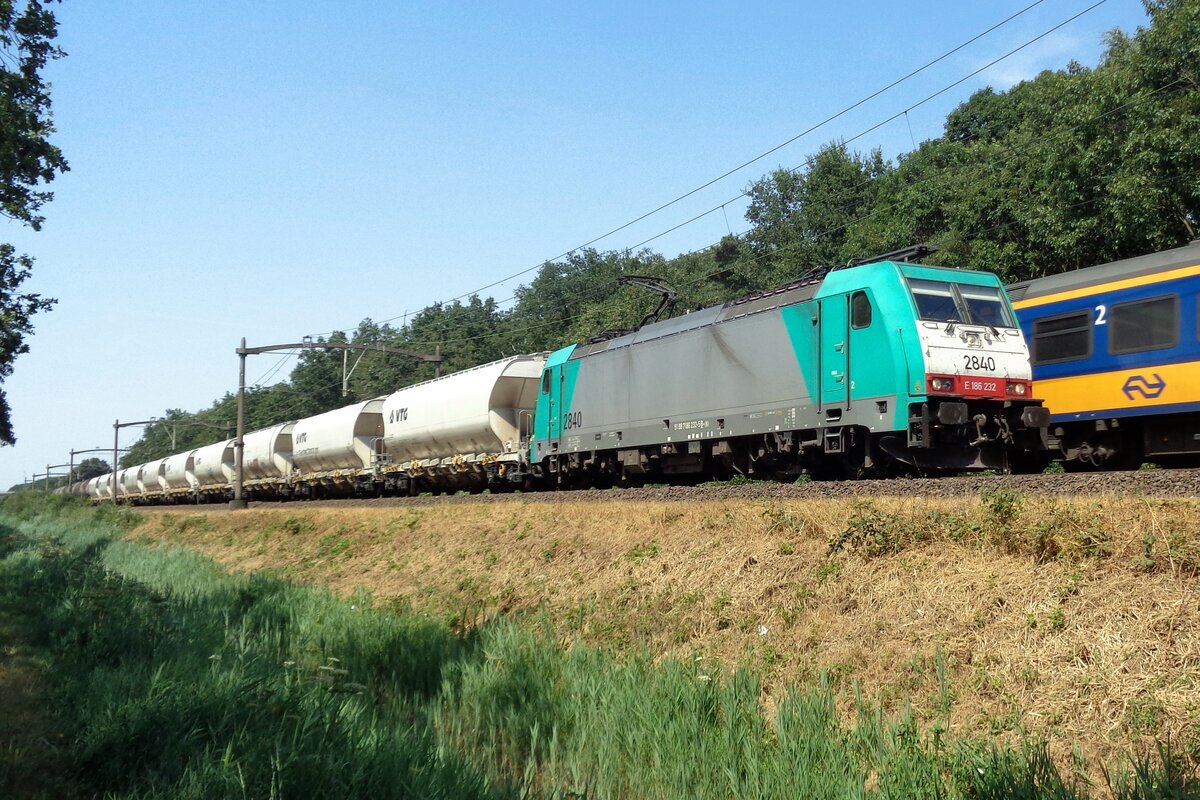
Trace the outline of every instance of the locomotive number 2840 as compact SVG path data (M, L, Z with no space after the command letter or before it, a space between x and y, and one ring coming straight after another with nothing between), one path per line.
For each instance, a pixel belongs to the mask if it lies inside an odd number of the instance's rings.
M964 363L963 368L966 370L981 370L994 371L996 367L995 359L991 357L972 355L963 355Z
M574 412L570 412L564 415L564 428L569 430L582 427L582 411L576 411Z

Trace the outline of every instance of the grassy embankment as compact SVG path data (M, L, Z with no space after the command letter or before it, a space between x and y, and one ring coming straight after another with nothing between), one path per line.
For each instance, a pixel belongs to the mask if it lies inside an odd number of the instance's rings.
M1108 710L1104 703L1054 723L1035 725L1060 678L1028 670L1056 666L1063 639L1086 638L1092 648L1071 682L1086 702L1128 691L1147 699L1095 748L1112 765L1118 751L1149 754L1119 768L1119 797L1164 797L1192 774L1185 734L1195 715L1194 540L1174 525L1195 515L1195 504L1147 501L1157 528L1138 534L1068 503L1048 518L1012 496L998 495L968 509L838 504L641 507L506 505L372 512L317 509L230 514L88 512L66 506L54 518L7 504L0 542L0 612L22 622L21 640L48 664L40 682L68 785L128 797L300 796L853 797L1078 797L1095 795L1020 730L1035 727L1056 740ZM259 575L229 575L176 540L245 569L264 567L349 592L349 599ZM0 783L13 780L28 749L18 744L0 754ZM1165 767L1150 742L1166 731L1180 754ZM1015 714L976 718L991 691ZM1127 669L1102 684L1103 661L1121 652ZM1126 618L1152 611L1141 626L1120 624L1113 609L1124 606ZM1016 613L1027 652L1009 651ZM1192 600L1167 615L1172 590ZM1172 675L1156 659L1184 659ZM1094 510L1131 513L1127 502ZM1146 652L1147 635L1169 652Z

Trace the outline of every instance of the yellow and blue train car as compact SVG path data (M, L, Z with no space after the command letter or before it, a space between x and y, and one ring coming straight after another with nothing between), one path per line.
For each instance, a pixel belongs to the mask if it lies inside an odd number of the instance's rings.
M1200 456L1200 243L1199 239L1184 247L1014 284L1007 288L1030 349L1035 393L1051 412L1051 432L1068 464L1087 466L1131 466L1146 458Z

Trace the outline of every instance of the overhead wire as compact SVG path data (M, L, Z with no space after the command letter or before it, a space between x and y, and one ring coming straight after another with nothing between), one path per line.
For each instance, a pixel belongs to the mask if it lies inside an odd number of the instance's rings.
M670 207L757 162L810 134L941 62L1042 4L1045 0L1035 0L1033 2L974 36L870 94L832 114L795 135L697 187L681 194L651 210L579 245L575 246L552 258L542 260L511 275L445 301L447 304L466 298L507 282L540 268L546 263L557 261L603 240ZM1099 0L1093 5L1071 18L1068 23L1108 1ZM379 321L385 323L407 316L407 312ZM323 336L351 329L343 328L316 334Z
M1089 6L998 57L916 102L846 139L841 140L840 144L844 145L857 140L902 117L906 117L912 111L970 79L1018 53L1106 3L1108 0L1098 0ZM636 251L650 243L720 210L724 210L724 207L749 195L749 190L745 190L726 201L650 237L629 248L625 251ZM915 75L923 69L939 61L1034 7L1039 3L1034 3L954 49L924 66L875 93L874 97ZM573 253L604 237L599 237L589 243L573 249L548 262L529 268L518 274L494 283L468 294L453 298L450 302L463 299L486 289L504 283L513 278L539 268L546 263L552 263ZM802 164L789 169L790 173L795 174L806 168L810 168L814 165L816 156L808 156ZM515 295L496 304L502 305L519 298ZM794 141L805 134L799 134L788 142ZM826 122L822 122L810 129L814 130ZM400 317L383 320L384 324ZM865 102L864 100L848 108L852 108ZM781 145L763 155L780 149ZM828 119L833 119L842 114L840 113ZM448 324L441 329L449 329ZM704 186L712 185L712 181Z
M256 380L251 383L252 386L260 386L271 379L282 367L287 360L298 355L298 350L289 350L284 352L275 364L265 373Z
M857 140L902 117L906 118L910 112L1030 46L1108 1L1099 0L1091 6L979 68L891 116L840 142L844 145ZM655 235L648 238L630 248L636 250L656 240L721 209L727 205L749 195L749 189L723 203ZM789 170L794 175L806 166L811 167L815 161L815 156L809 156L805 163Z
M998 164L1020 156L1037 145L1068 136L1083 128L1134 107L1181 83L1184 79L1178 78L1134 99L1077 123L1052 130L1026 141L1019 147L1008 147L985 161L972 165L970 174L981 175ZM443 345L475 341L503 334L507 335L571 322L580 319L580 315L527 326L521 329L439 341ZM823 239L878 214L898 208L898 202L876 208L843 224L815 233L809 241ZM947 167L908 185L912 187L933 184L951 176L961 179L962 175ZM755 263L787 252L804 243L796 243L782 248L765 251L750 257L742 263ZM611 294L611 286L590 295L577 295L576 300L587 300ZM843 190L843 194L868 186L869 180ZM680 257L700 253L715 245L708 245L680 255ZM432 341L417 340L405 342L412 346L428 346ZM686 287L711 278L711 274L680 285ZM749 232L751 228L736 235L740 238ZM928 190L918 196L929 197Z

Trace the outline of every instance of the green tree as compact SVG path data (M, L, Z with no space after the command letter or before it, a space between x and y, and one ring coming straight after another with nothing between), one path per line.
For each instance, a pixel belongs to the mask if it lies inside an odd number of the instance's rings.
M34 0L28 0L20 10L14 0L0 0L0 213L39 231L43 220L38 211L53 195L41 187L68 168L60 150L47 139L54 129L51 120L49 91L40 74L48 61L64 55L53 43L58 27L52 11ZM33 262L28 256L18 255L10 245L0 245L0 384L11 375L15 358L29 350L26 338L32 331L31 318L38 312L49 310L54 300L23 292L18 289L29 276ZM0 389L0 444L14 444L15 439L7 396Z
M752 184L748 191L750 199L745 218L754 225L747 237L755 256L758 288L765 288L794 278L813 267L844 262L847 255L845 248L849 232L857 220L871 213L874 208L878 179L891 169L878 149L865 156L849 152L843 144L833 143L823 147L809 159L804 170L778 170Z
M97 476L108 474L110 470L108 462L96 457L91 457L83 460L75 466L74 473L74 481L85 481Z

